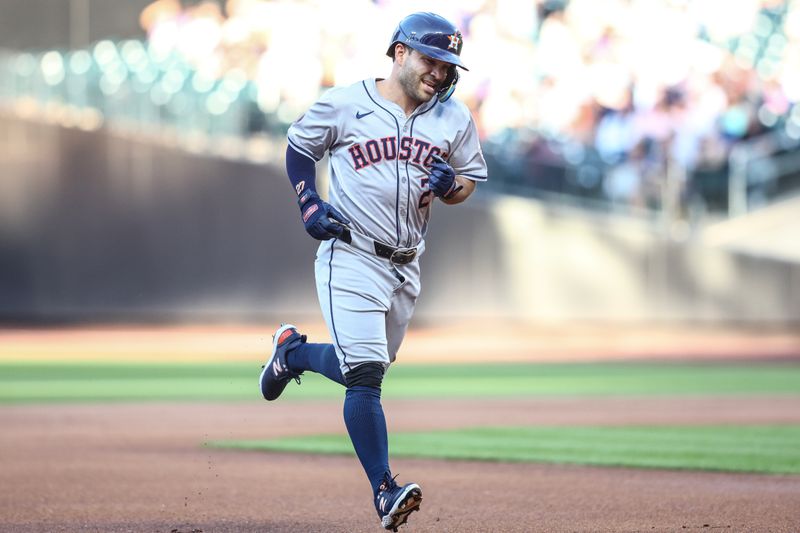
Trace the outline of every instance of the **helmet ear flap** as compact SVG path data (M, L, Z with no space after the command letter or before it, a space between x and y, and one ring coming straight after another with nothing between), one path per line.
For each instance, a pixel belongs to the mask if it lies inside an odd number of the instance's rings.
M451 65L448 69L448 74L443 83L441 89L437 92L439 102L443 103L451 97L454 91L459 78L459 74L455 65Z

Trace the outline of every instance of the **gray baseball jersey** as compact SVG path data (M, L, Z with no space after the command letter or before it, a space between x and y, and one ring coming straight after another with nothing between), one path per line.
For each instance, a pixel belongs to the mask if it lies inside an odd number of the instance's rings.
M398 105L382 98L377 91L375 79L369 79L346 87L330 89L289 129L288 142L298 151L318 161L329 151L330 186L329 202L351 220L354 229L380 241L396 246L417 246L423 238L430 215L432 195L427 189L427 173L423 167L430 166L432 154L442 155L458 174L477 181L486 180L487 171L480 147L477 131L469 111L463 103L453 99L441 104L435 98L420 107L408 118Z
M475 124L467 107L454 98L442 103L435 98L421 105L408 117L398 104L381 98L373 78L345 87L330 89L288 130L288 141L295 150L317 161L329 154L329 202L350 220L353 233L394 247L422 249L434 197L427 187L429 165L434 155L440 155L452 166L457 174L476 181L484 181L488 175ZM380 361L388 365L394 359L410 320L420 287L418 261L400 265L352 247L339 240L322 241L317 255L316 278L321 307L345 373L355 364L368 361Z

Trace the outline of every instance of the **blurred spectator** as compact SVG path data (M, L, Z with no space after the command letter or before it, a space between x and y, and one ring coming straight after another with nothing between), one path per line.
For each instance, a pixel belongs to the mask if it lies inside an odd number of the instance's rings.
M682 182L681 198L700 197L716 207L726 192L723 178L729 152L736 144L771 130L800 142L800 0L509 0L443 0L434 9L462 26L465 39L463 58L471 70L463 75L456 93L474 111L493 175L492 185L506 183L531 189L581 195L634 206L658 207L667 173ZM259 124L288 124L326 88L356 81L366 75L384 76L390 69L384 46L397 20L411 11L430 9L423 0L295 0L205 0L201 1L155 0L141 12L140 22L147 34L146 57L157 65L160 75L136 62L128 65L133 83L160 83L167 89L135 89L160 109L145 115L150 120L186 115L190 109L229 119L223 130L246 136L267 130ZM114 89L127 74L118 62L109 60L111 85ZM107 98L130 98L131 91L102 89ZM184 119L178 127L202 127L207 121ZM126 102L100 109L146 109ZM169 70L184 72L169 78ZM178 91L192 92L183 99Z
M597 191L612 202L649 207L660 204L658 180L664 181L668 168L678 169L682 198L694 193L720 196L709 190L710 177L727 165L726 154L735 143L779 126L800 98L800 3L775 0L693 0L632 1L622 0L498 0L494 2L442 2L436 9L462 24L466 42L464 60L473 69L463 77L457 93L476 114L483 139L502 138L519 146L515 154L528 164L512 165L518 183L544 190L590 195ZM286 2L259 0L228 0L224 14L213 1L185 7L175 0L157 0L141 14L152 47L173 49L195 68L221 78L229 69L241 69L257 84L259 111L278 113L282 121L290 121L326 87L357 80L370 64L380 76L383 49L379 46L398 17L426 6L415 2L350 0L334 8L322 1ZM508 160L508 151L491 160ZM487 141L488 151L501 145Z

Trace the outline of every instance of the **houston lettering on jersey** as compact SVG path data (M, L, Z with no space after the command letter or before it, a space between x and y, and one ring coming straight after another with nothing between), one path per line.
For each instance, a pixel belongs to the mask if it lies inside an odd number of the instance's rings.
M361 143L357 143L348 148L355 170L360 170L370 165L376 164L382 161L391 161L397 159L403 161L410 160L415 163L427 167L432 164L432 155L439 155L446 159L447 153L428 142L421 139L406 136L401 138L398 151L397 139L395 136L378 139L374 139Z

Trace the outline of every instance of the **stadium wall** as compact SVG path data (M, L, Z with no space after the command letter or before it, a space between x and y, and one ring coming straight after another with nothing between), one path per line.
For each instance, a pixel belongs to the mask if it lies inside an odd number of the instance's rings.
M283 316L319 318L313 274L314 243L304 232L288 181L279 165L262 165L195 155L176 148L101 131L88 132L5 117L0 117L0 156L5 166L0 184L0 322L79 321L252 320ZM536 320L790 322L800 320L800 265L660 239L649 225L633 219L595 215L517 198L480 194L454 209L437 204L423 261L423 289L415 322L463 316Z
M0 19L0 48L19 50L75 49L88 46L92 43L102 39L143 38L144 31L139 24L139 17L142 11L153 0L3 0L3 15Z

